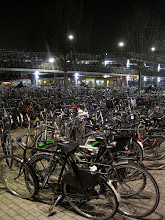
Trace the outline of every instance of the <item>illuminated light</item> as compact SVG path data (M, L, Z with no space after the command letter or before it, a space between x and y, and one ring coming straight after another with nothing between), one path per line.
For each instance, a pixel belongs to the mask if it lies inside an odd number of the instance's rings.
M127 59L126 67L129 68L130 66L130 61L131 60Z
M113 61L107 60L105 60L104 63L105 66L110 63L113 63Z
M8 84L10 82L3 82L4 84Z
M77 82L79 74L80 73L75 73L74 77L75 75L75 85L77 88Z
M49 61L51 63L52 63L56 60L54 58L50 58Z
M157 49L154 47L152 47L151 50L154 51Z
M109 75L104 75L104 78L107 78L108 76Z
M145 81L147 81L147 77L145 75L144 80Z
M157 79L158 83L162 80L161 79L159 76Z
M127 81L131 80L130 79L130 76L127 76Z
M80 73L75 73L75 77L78 78L79 74Z
M38 79L39 79L39 71L36 71L35 74L35 78Z
M73 40L74 38L75 37L71 34L68 36L69 40Z
M161 68L159 63L158 65L158 70L157 68L158 72L160 72Z
M124 46L124 43L123 42L119 42L119 46L122 47Z

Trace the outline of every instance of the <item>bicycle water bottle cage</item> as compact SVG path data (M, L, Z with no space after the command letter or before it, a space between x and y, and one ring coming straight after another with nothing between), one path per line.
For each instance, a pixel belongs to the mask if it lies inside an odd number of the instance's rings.
M65 142L61 143L58 143L58 147L61 149L64 154L68 155L75 152L79 146L79 144L75 142Z

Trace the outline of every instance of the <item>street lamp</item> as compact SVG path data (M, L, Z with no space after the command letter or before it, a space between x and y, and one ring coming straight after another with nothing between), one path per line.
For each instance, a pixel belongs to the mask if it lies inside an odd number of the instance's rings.
M52 63L56 60L52 57L50 59L49 57L49 62Z
M122 55L122 49L124 45L124 42L119 42L119 44L118 44L121 49L121 57Z
M156 49L155 47L152 47L151 50L152 51L154 52Z
M69 36L68 34L68 39L72 41L74 38L74 37L71 33Z
M124 46L124 43L123 42L119 42L119 46L122 47Z

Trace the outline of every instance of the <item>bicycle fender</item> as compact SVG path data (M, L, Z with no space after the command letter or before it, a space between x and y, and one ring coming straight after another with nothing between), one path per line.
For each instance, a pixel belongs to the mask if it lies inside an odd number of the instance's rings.
M137 143L138 143L142 150L143 151L144 151L142 142L141 141L137 141Z
M107 181L107 183L111 188L114 192L116 196L118 202L122 201L121 200L121 197L119 193L117 191L113 185L111 180Z

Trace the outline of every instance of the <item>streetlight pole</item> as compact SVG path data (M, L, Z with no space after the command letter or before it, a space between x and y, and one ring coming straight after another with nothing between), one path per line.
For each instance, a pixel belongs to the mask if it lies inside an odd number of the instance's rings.
M153 52L157 49L154 47L152 47L151 50Z
M68 34L68 38L70 42L70 46L71 54L71 58L72 60L72 55L73 43L74 37L71 33L69 36Z
M119 42L119 44L118 44L121 49L121 57L122 55L122 49L124 45L124 43L123 42Z
M53 64L55 61L54 57L50 57L49 59L49 63ZM54 74L54 86L55 84L55 72Z
M72 53L73 47L74 35L73 34L69 34L68 37L68 38L70 42L70 55L71 59L70 57L71 61L71 66L72 64ZM64 83L65 85L63 86L67 87L67 77L65 73L64 76Z

